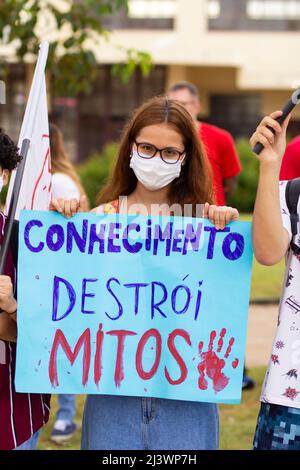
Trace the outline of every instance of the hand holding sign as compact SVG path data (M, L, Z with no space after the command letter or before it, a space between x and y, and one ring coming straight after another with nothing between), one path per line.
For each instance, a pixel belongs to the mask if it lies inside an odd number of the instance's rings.
M87 198L85 195L81 195L79 202L77 199L65 199L61 198L57 199L52 199L50 205L49 210L59 212L67 218L74 216L78 212L86 212L88 209L88 205Z
M13 287L12 282L10 277L5 275L0 275L0 309L11 315L11 314L15 314L17 307L17 303L13 295Z
M216 229L223 230L225 226L231 221L238 220L239 218L239 213L237 209L231 207L225 206L221 207L207 203L205 203L204 208L204 217L209 219L216 227Z
M219 206L211 204L210 205L207 201L204 206L203 217L207 218L215 225L217 230L223 230L225 226L231 221L238 220L239 218L239 213L237 209L231 207L225 206ZM59 213L67 218L74 216L78 212L86 212L87 208L87 201L86 196L81 196L79 203L76 199L67 200L69 199L52 199L50 206L50 210L59 212Z

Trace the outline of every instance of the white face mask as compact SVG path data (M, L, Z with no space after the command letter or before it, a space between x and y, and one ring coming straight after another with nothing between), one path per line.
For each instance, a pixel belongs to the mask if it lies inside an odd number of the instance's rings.
M0 174L0 194L2 190L4 185L3 177L3 173L1 176Z
M179 161L173 164L168 164L163 161L159 156L155 157L149 159L140 157L136 151L133 151L131 156L130 163L130 168L132 168L137 178L147 189L151 191L155 191L161 189L169 184L176 178L180 175L182 162L183 161Z

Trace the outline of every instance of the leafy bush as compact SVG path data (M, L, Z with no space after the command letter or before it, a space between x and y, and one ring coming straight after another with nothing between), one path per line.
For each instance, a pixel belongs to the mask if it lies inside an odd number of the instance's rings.
M99 191L105 184L112 169L116 158L118 148L117 144L108 144L101 154L96 153L91 155L90 157L76 168L88 197L91 209L96 206L96 198Z
M237 150L242 164L242 171L238 177L238 184L236 192L229 204L237 208L241 212L253 212L256 194L259 171L259 164L258 160L253 153L247 139L239 139L236 143Z

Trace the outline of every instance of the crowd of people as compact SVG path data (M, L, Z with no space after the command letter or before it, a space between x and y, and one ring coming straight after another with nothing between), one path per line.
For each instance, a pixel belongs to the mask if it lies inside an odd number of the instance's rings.
M126 211L130 214L136 213L137 207L152 215L170 215L169 208L174 204L204 205L204 215L219 229L240 217L236 209L226 205L235 190L241 166L232 136L224 130L198 120L201 107L198 90L192 83L180 82L171 87L164 96L152 98L138 108L126 125L120 143L115 167L107 184L99 194L97 207L91 210L97 213L122 213L125 209L120 202L122 196L127 196ZM276 120L282 112L276 111L263 119L250 139L252 149L258 142L265 146L259 157L260 169L256 202L253 217L253 246L256 259L264 265L273 265L286 256L287 265L280 307L278 325L261 397L262 402L254 438L254 449L300 449L300 387L297 383L299 375L295 359L298 330L292 326L297 320L286 300L291 296L297 297L297 281L300 275L299 255L290 249L291 244L300 244L291 227L290 209L286 199L287 180L300 176L298 157L299 138L289 144L286 152L286 132L290 116L280 126ZM99 395L88 395L85 404L82 428L82 449L125 450L142 450L217 449L219 444L219 420L217 404L165 399ZM4 275L0 276L0 411L0 449L36 449L39 431L48 420L50 411L50 396L17 393L14 386L17 334L17 310L16 271L18 251L16 237L12 237ZM68 217L78 211L88 211L86 194L71 162L64 149L62 134L56 125L50 124L50 144L52 164L52 199L50 208ZM71 438L76 429L74 418L76 410L76 399L74 395L58 395L59 407L51 436L52 441L60 443ZM18 166L20 158L17 148L8 135L0 132L0 188L7 184L9 172ZM252 388L256 383L244 372L243 389ZM6 219L1 212L0 243L2 242ZM154 214L153 207L164 207L164 213Z

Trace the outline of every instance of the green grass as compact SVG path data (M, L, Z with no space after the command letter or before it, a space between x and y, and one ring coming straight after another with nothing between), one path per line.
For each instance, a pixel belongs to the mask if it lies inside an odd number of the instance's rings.
M78 395L76 400L77 408L77 413L75 419L77 426L77 430L72 439L63 445L57 445L50 441L50 437L54 422L58 406L57 405L57 396L52 394L51 401L51 413L49 421L42 431L39 439L38 446L38 450L76 450L80 449L81 429L81 423L83 411L85 397L82 395Z
M257 384L254 390L244 391L241 404L237 405L220 405L220 449L225 450L247 450L252 449L252 445L260 403L259 401L261 392L262 385L265 373L265 367L257 367L259 368L248 369L247 374L256 380Z
M260 299L279 299L281 291L284 273L285 266L283 261L276 265L271 267L262 266L254 259L253 268L252 280L251 289L251 300L254 301Z
M260 404L259 401L260 392L265 370L264 368L249 369L249 375L257 381L257 386L252 390L243 392L243 396L241 404L237 405L220 405L220 449L225 450L244 450L252 448L253 435L255 430L256 422ZM62 446L57 446L49 440L57 407L57 401L56 396L52 395L52 410L50 422L44 428L40 437L38 446L39 450L76 450L80 449L81 419L84 402L84 396L77 396L77 411L76 422L79 426L77 431L71 441Z
M285 266L284 259L276 265L269 267L263 266L258 263L254 257L253 266L252 278L251 287L251 299L252 301L264 299L273 299L271 300L279 299L281 291L284 273ZM252 217L251 214L241 214L240 219L243 221L251 221Z

